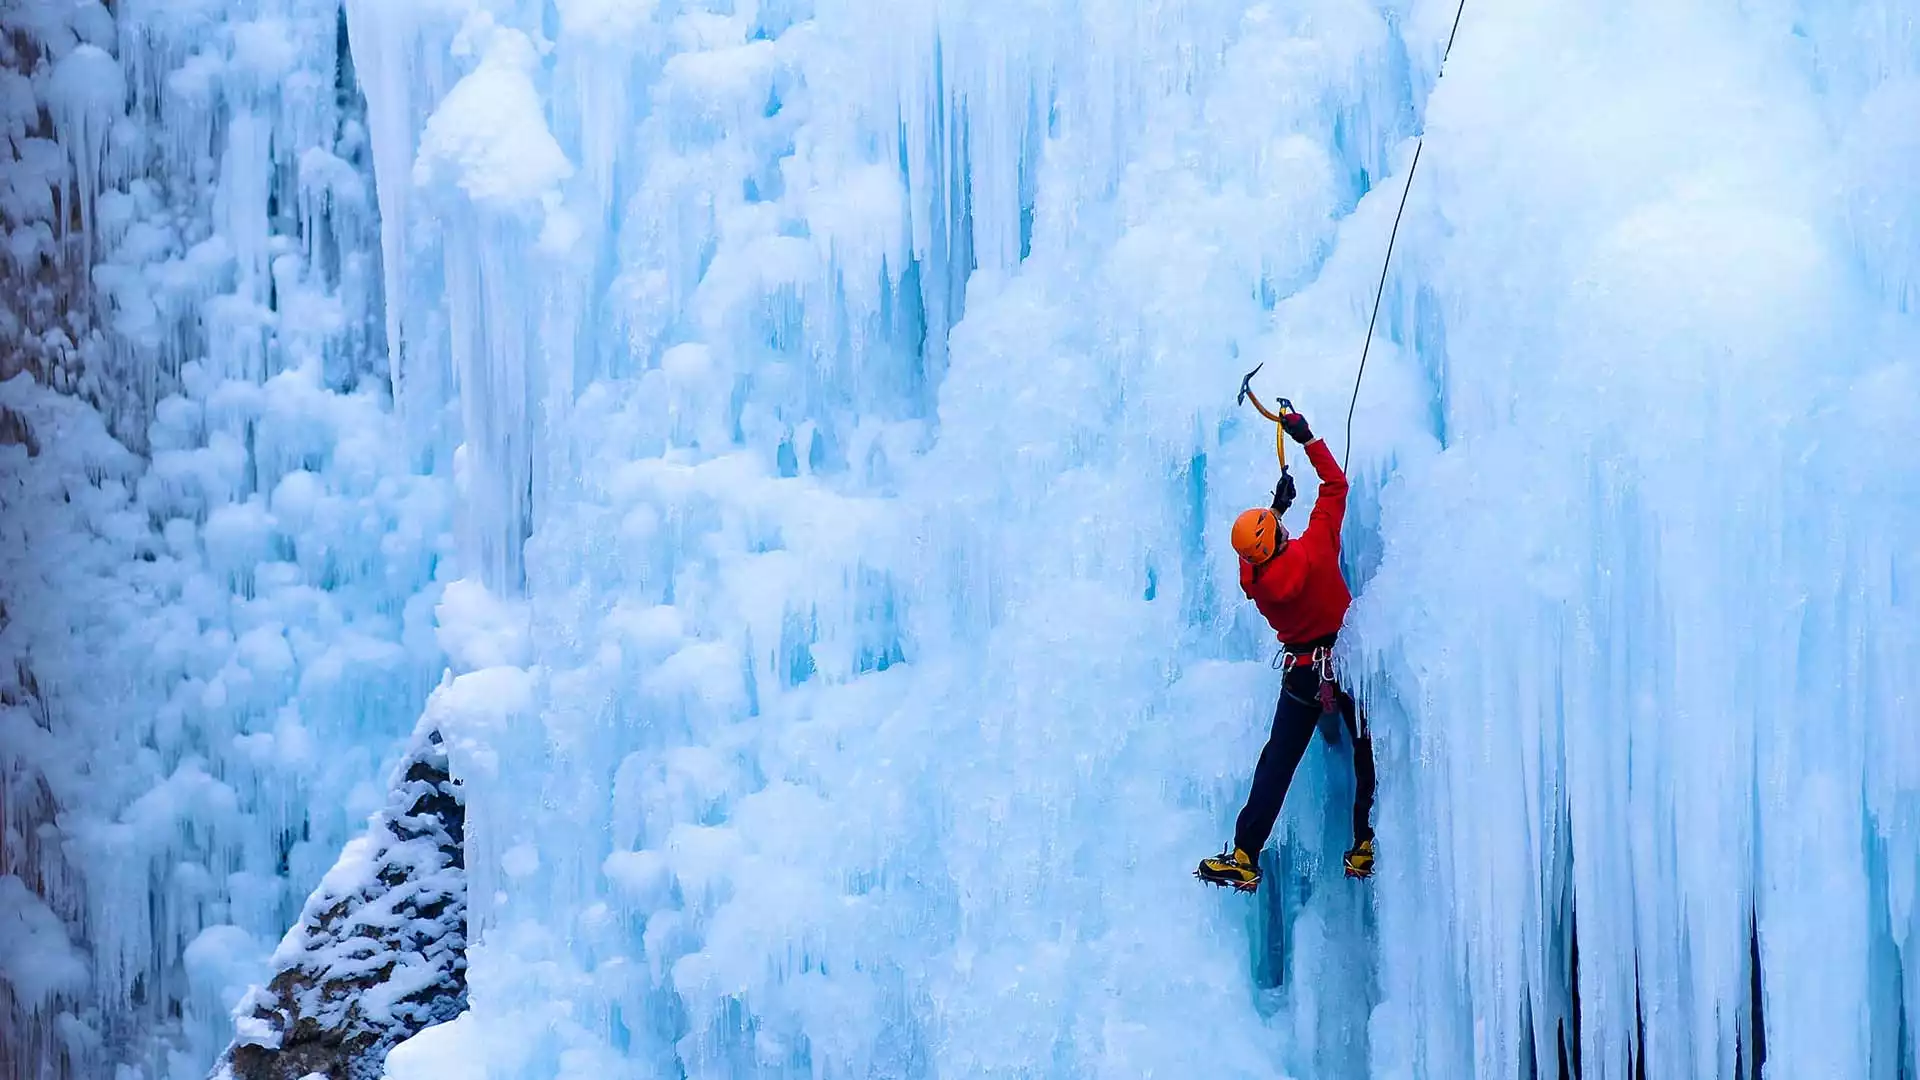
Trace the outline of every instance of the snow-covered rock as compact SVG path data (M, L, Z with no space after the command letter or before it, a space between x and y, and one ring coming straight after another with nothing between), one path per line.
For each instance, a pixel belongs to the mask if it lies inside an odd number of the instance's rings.
M401 1040L463 1012L466 1003L464 809L460 785L449 776L446 753L438 732L428 727L415 740L394 781L387 806L374 815L365 834L349 842L275 952L271 982L251 990L235 1010L236 1038L214 1073L216 1080L377 1080L388 1050Z

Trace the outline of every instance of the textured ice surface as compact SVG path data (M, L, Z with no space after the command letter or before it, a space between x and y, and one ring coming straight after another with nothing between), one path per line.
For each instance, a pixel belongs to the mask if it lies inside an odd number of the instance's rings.
M1890 179L1914 148L1896 119L1919 60L1912 25L1891 6L1472 4L1445 80L1435 78L1453 4L869 4L517 8L388 4L356 21L383 200L410 218L386 259L419 383L460 387L469 577L523 618L524 659L481 658L432 705L473 776L474 1013L395 1054L395 1075L1191 1075L1204 1057L1243 1075L1521 1076L1567 1064L1591 1076L1752 1074L1886 1077L1914 1068L1915 687L1909 674L1914 483L1891 419L1915 398L1911 185ZM1367 307L1416 129L1430 138L1356 419L1350 573L1362 587L1346 660L1373 702L1383 763L1383 876L1363 892L1331 873L1347 791L1341 750L1309 755L1256 904L1196 892L1184 873L1226 833L1274 692L1263 630L1232 591L1223 526L1270 483L1267 428L1228 408L1234 379L1255 362L1337 442ZM462 92L525 34L544 38L541 122L500 111L533 154L447 187L403 171L470 111ZM536 212L485 195L524 189L552 140L570 167Z
M441 662L431 623L451 492L407 446L384 387L376 221L351 68L341 68L337 3L186 3L38 0L4 3L0 208L8 242L0 292L0 792L0 881L24 887L0 894L0 1075L200 1077L231 1034L230 1013L347 839L381 803L380 777L420 714Z
M1920 1073L1920 697L1919 474L1906 458L1919 391L1920 33L1902 2L1469 0L1442 80L1452 1L344 0L352 79L333 79L334 4L146 2L26 5L43 59L26 86L47 127L10 133L19 175L79 185L68 216L47 183L8 188L8 252L50 252L84 219L100 326L93 384L139 458L75 415L74 441L44 435L76 406L7 382L44 452L0 457L73 544L35 539L31 581L90 600L7 632L33 641L37 691L135 780L83 784L73 756L23 757L77 824L65 863L9 835L5 856L78 877L49 904L89 960L91 990L45 982L48 1000L195 1025L321 874L416 712L439 726L468 797L472 1011L395 1049L393 1077L1342 1076L1806 1076L1899 1080ZM1291 397L1353 465L1347 568L1358 593L1343 659L1371 703L1381 774L1381 876L1361 887L1338 876L1350 781L1338 746L1307 754L1255 900L1200 890L1186 874L1225 839L1272 706L1271 636L1236 592L1225 529L1271 486L1271 429L1230 402L1240 373L1264 361L1259 390ZM1342 425L1381 256L1418 131L1427 136L1349 445ZM76 677L87 636L138 678L131 690ZM89 47L114 56L132 109L103 132L105 68ZM219 1042L204 1026L176 1065L189 1074Z

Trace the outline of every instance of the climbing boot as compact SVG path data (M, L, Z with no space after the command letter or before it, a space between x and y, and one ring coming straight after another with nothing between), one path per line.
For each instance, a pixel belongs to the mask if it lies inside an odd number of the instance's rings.
M1238 848L1230 847L1220 855L1202 860L1194 875L1203 881L1249 893L1257 890L1260 880L1260 872L1255 857Z
M1344 855L1344 867L1346 875L1351 878L1362 879L1370 878L1373 874L1375 858L1373 838L1368 838L1359 842Z

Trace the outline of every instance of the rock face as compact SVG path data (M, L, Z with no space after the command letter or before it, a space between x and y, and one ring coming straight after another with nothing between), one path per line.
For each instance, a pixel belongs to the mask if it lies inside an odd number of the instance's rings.
M449 775L445 751L436 731L417 736L396 778L387 807L374 818L367 832L347 845L277 949L271 983L254 989L235 1010L236 1037L213 1074L216 1080L379 1080L390 1047L429 1026L451 1019L466 1008L464 810L461 790Z

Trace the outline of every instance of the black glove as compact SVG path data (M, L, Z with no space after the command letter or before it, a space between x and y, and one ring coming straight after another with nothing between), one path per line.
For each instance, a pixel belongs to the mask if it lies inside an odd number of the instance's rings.
M1295 482L1289 471L1283 467L1282 475L1276 487L1272 507L1276 514L1284 514L1294 501L1297 495Z
M1313 441L1314 437L1308 424L1303 415L1296 411L1291 411L1282 415L1280 423L1286 434L1300 444L1304 445Z

